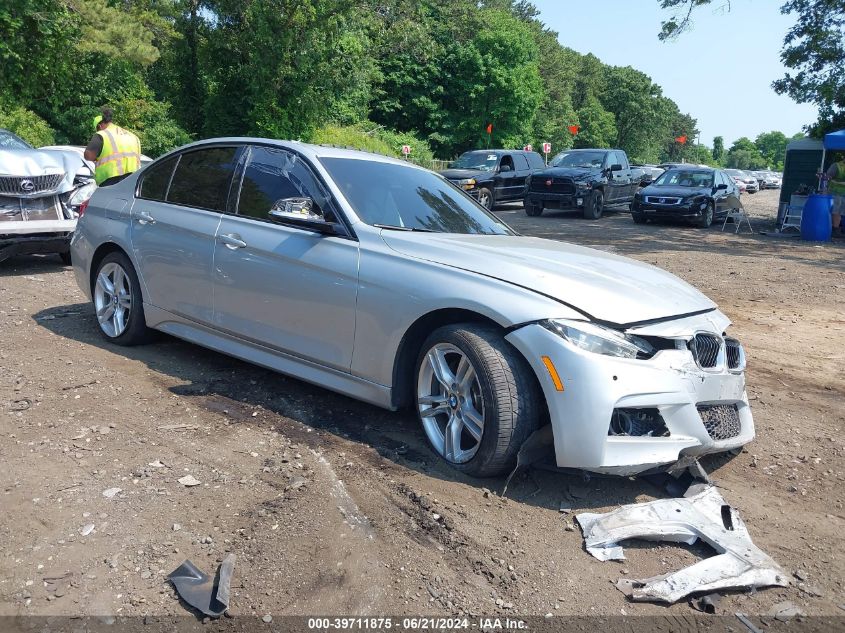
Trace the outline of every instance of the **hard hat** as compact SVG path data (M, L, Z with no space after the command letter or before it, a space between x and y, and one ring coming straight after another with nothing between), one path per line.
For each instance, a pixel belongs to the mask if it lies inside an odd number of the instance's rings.
M103 118L103 116L102 115L98 115L93 118L93 122L94 128L96 131L98 125L102 122Z

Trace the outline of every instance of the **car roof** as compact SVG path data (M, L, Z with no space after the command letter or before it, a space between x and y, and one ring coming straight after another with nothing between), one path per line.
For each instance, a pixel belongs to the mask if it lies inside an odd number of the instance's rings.
M717 168L709 167L704 167L696 165L687 166L679 165L667 169L666 172L679 171L707 172L713 172Z
M384 155L351 148L343 148L334 146L309 144L298 141L293 141L256 137L219 137L199 141L185 145L175 149L161 157L158 160L176 153L197 149L207 146L232 144L245 145L258 145L273 146L294 151L312 160L323 158L341 158L363 160L401 165L411 168L425 169L408 161Z
M528 151L520 149L475 149L471 150L467 150L461 154L476 153L487 153L499 155L506 153L533 154L538 153L534 151Z

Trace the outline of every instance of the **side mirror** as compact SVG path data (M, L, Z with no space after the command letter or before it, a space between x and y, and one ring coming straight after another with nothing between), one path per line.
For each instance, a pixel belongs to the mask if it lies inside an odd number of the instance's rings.
M501 165L499 171L503 173L512 171L512 168L508 165Z
M311 198L297 197L277 200L268 213L269 218L276 222L324 234L333 235L338 234L337 225L327 221L323 214Z
M614 164L610 166L610 170L611 172L622 171L623 168L621 164Z
M728 185L724 183L720 183L722 184L718 184L716 187L717 190L726 190L728 187Z

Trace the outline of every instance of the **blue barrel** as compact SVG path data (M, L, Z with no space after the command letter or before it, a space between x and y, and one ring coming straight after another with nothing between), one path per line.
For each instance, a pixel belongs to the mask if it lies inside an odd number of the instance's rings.
M811 194L808 198L804 206L801 218L801 236L803 240L818 241L830 241L832 232L831 223L831 212L833 205L833 196L829 195L815 194Z

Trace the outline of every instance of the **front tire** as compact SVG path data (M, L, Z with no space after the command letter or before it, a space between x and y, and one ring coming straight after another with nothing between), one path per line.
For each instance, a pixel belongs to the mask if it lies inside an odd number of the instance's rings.
M647 224L647 218L645 214L641 212L632 211L631 216L632 214L632 219L635 224Z
M92 292L95 310L101 334L110 342L124 346L138 345L148 341L151 333L146 324L139 280L132 264L128 257L123 252L112 252L105 256L100 263L94 278Z
M603 210L604 200L603 192L597 189L592 192L583 211L583 217L586 219L590 219L595 220L601 218Z
M498 328L471 323L444 326L434 331L425 341L415 367L417 398L416 404L417 414L433 450L453 468L474 477L490 477L504 474L513 469L519 449L528 436L537 428L541 401L537 384L531 369L516 349L504 340L503 334Z
M708 202L707 206L697 223L697 227L706 229L711 226L714 218L714 208L712 202Z
M493 194L490 189L483 187L478 190L478 202L488 210L492 210L494 205L494 199Z
M531 217L538 217L542 214L544 210L543 206L539 205L535 205L525 200L524 205L525 213Z

